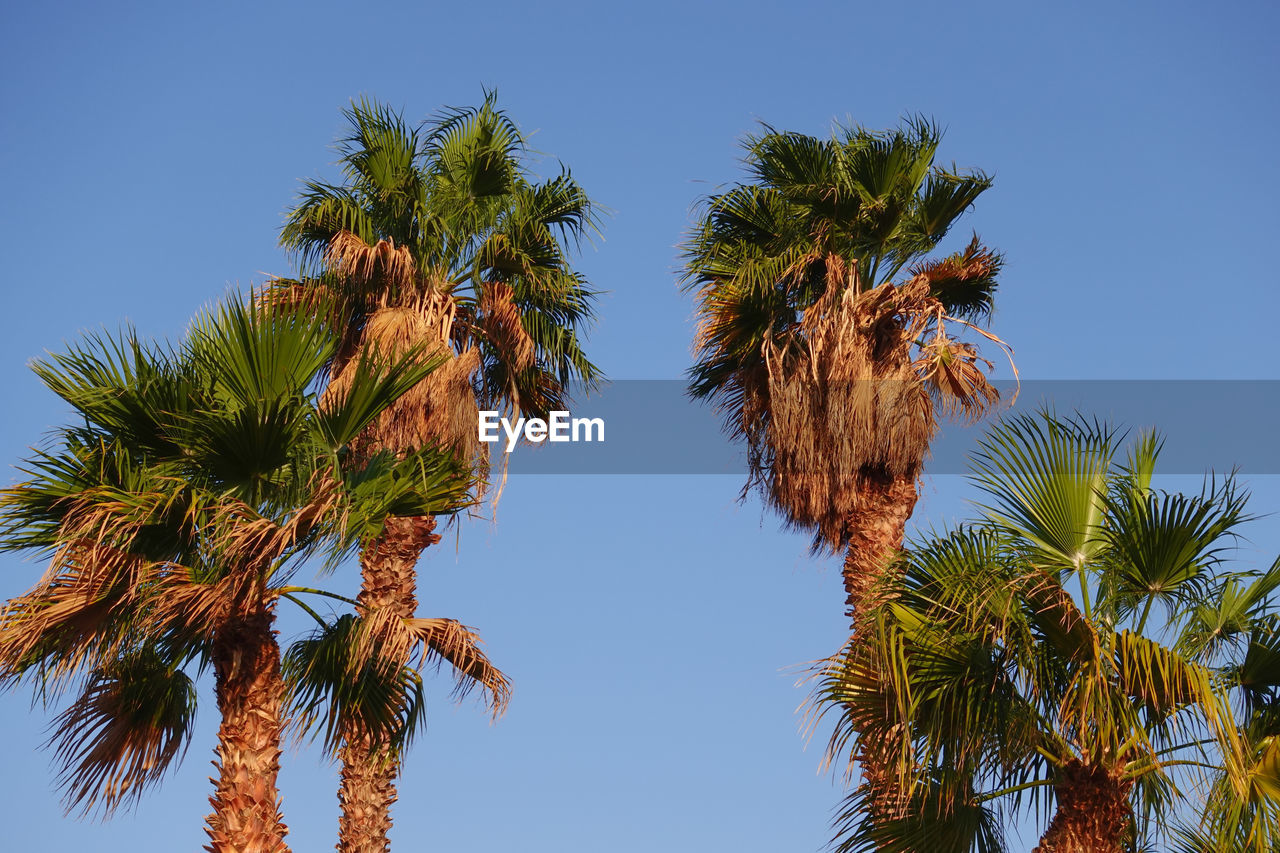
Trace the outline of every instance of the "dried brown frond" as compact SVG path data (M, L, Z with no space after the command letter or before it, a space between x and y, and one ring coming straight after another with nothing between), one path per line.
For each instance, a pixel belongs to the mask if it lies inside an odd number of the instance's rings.
M97 542L77 540L66 543L55 555L43 579L32 590L11 600L0 614L0 677L12 678L37 661L44 660L43 676L50 682L59 682L79 671L101 666L117 657L125 640L122 631L107 629L114 620L129 621L136 618L135 605L148 583L163 567Z
M850 516L867 477L917 478L936 428L932 403L912 363L909 351L921 325L914 299L891 284L859 294L856 284L830 289L805 313L797 333L785 346L765 342L766 386L749 394L743 403L744 429L758 453L752 461L757 474L768 476L771 501L797 526L815 530L817 537L834 549L841 548L847 538ZM857 280L856 266L850 265L844 276ZM764 423L763 435L753 426Z
M349 307L327 282L317 279L297 280L281 278L271 278L253 291L253 301L258 310L268 314L287 313L302 313L321 318L333 329L342 330L347 324Z
M128 503L101 499L72 507L64 522L64 545L56 552L42 581L32 590L11 600L0 614L0 676L12 677L41 661L43 677L55 683L83 670L103 667L123 653L139 632L151 634L203 625L211 630L261 596L266 567L307 535L318 520L338 506L338 484L329 477L315 483L310 502L297 510L283 526L262 517L244 502L224 501L199 518L188 518L186 522L207 532L207 545L231 571L214 583L188 567L138 556L132 542L142 525L127 519L160 517L169 507L159 495L133 495Z
M511 686L504 674L494 666L481 649L482 641L474 630L454 620L437 618L404 618L397 615L389 608L379 608L362 616L350 660L351 665L356 672L372 663L380 663L389 667L399 667L417 657L417 668L437 667L446 662L450 664L455 680L454 696L461 699L477 688L483 691L486 705L490 708L495 718L503 713L511 696Z
M214 580L204 578L197 572L183 566L170 566L170 570L157 579L150 591L148 624L158 631L174 630L197 635L206 640L213 640L221 628L234 621L243 619L260 611L265 594L263 572L252 570L229 572Z
M1043 570L1037 570L1020 578L1018 583L1033 613L1033 617L1039 627L1062 652L1079 661L1084 661L1092 655L1097 645L1098 638L1091 624L1083 617L1074 600L1056 579Z
M249 505L241 501L226 499L216 505L204 524L208 546L219 555L219 561L230 567L268 565L287 552L308 535L319 521L340 506L340 484L326 473L317 475L311 484L309 501L295 510L283 525L262 517Z
M972 423L984 416L999 399L999 393L990 383L980 364L990 371L994 365L989 361L980 357L972 344L949 338L941 330L922 349L922 355L916 360L914 367L924 381L944 417L958 418Z
M269 279L259 287L254 288L252 295L253 304L260 310L267 313L301 311L309 311L319 305L329 302L328 288L319 282L305 282L277 277Z
M816 664L806 680L813 684L813 690L805 705L804 725L806 737L811 737L828 714L837 714L837 719L822 760L821 769L831 768L842 754L846 757L843 773L846 785L852 781L861 749L851 749L855 741L864 744L876 743L882 759L894 758L883 765L887 774L901 774L900 785L907 786L912 773L917 770L910 739L901 721L907 719L911 700L909 684L905 676L903 653L899 639L884 646L886 657L881 658L870 644L851 640L840 654Z
M512 373L519 374L533 366L535 355L535 344L523 325L519 308L514 304L512 288L504 283L496 282L485 285L480 299L477 320L477 325L491 344L497 349L503 361L508 364Z
M454 696L460 700L477 688L483 691L486 703L496 720L504 712L510 700L512 688L509 680L490 660L481 649L482 641L474 630L454 620L437 618L416 618L408 620L410 628L422 644L422 665L432 662L446 661L451 665L455 680Z
M923 276L934 288L951 284L958 284L990 278L998 272L1002 265L1002 258L999 253L981 244L976 235L964 251L940 259L920 261L909 267L909 273L912 277Z
M471 380L480 364L479 352L473 347L456 354L449 347L448 340L455 308L452 300L443 294L432 293L410 304L380 308L370 316L364 328L361 349L370 349L390 358L398 357L417 349L425 359L447 352L448 360L402 396L367 429L354 446L357 453L373 453L384 449L399 453L430 446L441 446L452 449L461 459L487 464L488 456L479 441L477 428L478 412ZM346 362L332 378L325 396L345 394L355 374L354 362Z
M916 479L921 473L940 416L981 417L999 397L982 371L975 347L946 337L944 322L950 321L923 275L864 291L856 264L835 257L825 260L827 286L822 296L808 308L786 341L766 340L762 349L763 372L740 374L741 432L749 441L752 483L765 484L770 501L797 527L815 532L815 539L836 551L848 545L852 516L858 515L867 499L892 481Z
M383 239L371 246L352 232L341 231L330 240L325 257L325 264L329 270L365 284L377 283L379 292L410 293L414 288L416 266L407 246L397 247L391 238Z

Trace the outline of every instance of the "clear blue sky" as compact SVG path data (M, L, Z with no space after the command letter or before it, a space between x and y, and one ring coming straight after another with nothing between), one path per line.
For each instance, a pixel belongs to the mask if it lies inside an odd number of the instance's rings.
M0 241L4 287L0 363L7 407L0 429L0 463L16 462L64 414L25 365L88 329L130 320L149 335L179 335L195 309L229 289L291 271L275 236L301 179L327 173L344 103L368 93L421 118L443 104L476 103L484 86L614 214L580 265L607 294L590 346L613 378L678 378L689 363L691 304L675 286L676 249L696 198L737 175L737 140L764 120L780 128L823 134L835 116L879 128L920 112L947 128L941 158L994 173L997 183L964 222L1009 256L994 329L1014 346L1023 376L1041 378L1275 379L1280 114L1276 6L1265 2L1115 4L764 2L545 3L7 4L0 34ZM737 506L738 479L712 476L519 477L509 483L495 524L469 524L422 563L422 611L475 625L517 688L508 716L491 727L476 706L453 707L439 681L426 734L408 761L393 837L401 850L812 852L824 843L838 790L818 769L820 742L803 749L793 667L836 650L844 632L836 563L807 558L805 539L787 534L753 502ZM199 735L183 766L135 811L104 825L62 820L41 740L47 717L20 691L0 696L0 727L6 733L0 795L9 849L196 850L202 843L215 714L207 683ZM329 849L336 831L335 772L310 749L288 753L281 785L294 850ZM962 479L930 479L915 518L930 526L963 511ZM1280 547L1275 519L1256 523L1241 559L1268 563ZM39 565L0 558L0 596L14 595L35 581ZM1254 478L1257 512L1280 509L1276 478ZM1221 439L1229 447L1234 423L1224 412ZM329 582L352 589L349 571Z

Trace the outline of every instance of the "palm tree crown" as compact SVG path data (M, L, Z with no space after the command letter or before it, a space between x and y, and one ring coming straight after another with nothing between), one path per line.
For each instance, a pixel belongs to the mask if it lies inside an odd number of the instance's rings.
M989 316L1002 258L975 239L962 251L939 259L928 259L960 216L992 183L986 175L945 169L933 164L941 133L931 123L915 119L888 133L839 126L828 140L766 128L744 142L749 180L706 198L704 212L685 245L686 286L697 291L699 320L689 386L693 395L719 404L731 435L747 440L751 480L791 524L814 533L815 545L849 550L846 578L850 607L858 607L865 587L901 543L903 526L915 502L915 484L935 430L935 408L976 414L995 399L974 347L947 334Z
M273 622L276 601L297 591L287 583L300 564L315 555L334 565L362 543L380 536L388 517L452 512L470 503L471 474L447 452L432 447L398 457L385 453L351 465L350 443L406 389L418 383L441 362L417 352L391 362L370 353L351 367L360 379L319 406L316 383L340 342L324 324L292 314L260 312L243 301L233 301L200 316L179 349L146 344L129 330L117 337L102 336L35 366L45 384L72 406L82 423L61 430L25 467L30 478L0 495L2 546L53 552L44 581L6 606L0 619L0 670L8 679L39 672L42 684L64 685L83 675L85 689L59 720L54 740L69 801L113 809L162 776L189 734L195 694L184 667L211 665L220 709L218 781L208 828L212 850L285 850L276 788L283 693Z
M398 424L388 419L371 439L384 444L413 444L439 436L475 450L475 407L514 408L525 414L541 414L563 405L567 382L576 378L592 383L600 374L581 349L579 330L592 319L593 291L569 263L566 241L575 244L596 226L592 202L567 170L540 183L529 176L527 140L489 92L479 108L448 109L417 128L387 107L365 100L344 111L352 132L338 144L344 183L309 182L282 230L281 244L296 252L312 276L301 283L279 282L281 295L320 291L335 294L333 319L344 335L344 346L332 374L341 383L345 357L364 345L426 340L449 347L456 358L450 370L401 403Z
M1005 850L1001 828L1029 795L1033 803L1057 805L1037 852L1136 850L1167 835L1182 795L1212 767L1227 773L1225 787L1249 784L1241 741L1224 693L1234 676L1222 657L1216 607L1203 604L1234 597L1244 624L1266 616L1265 592L1280 582L1280 563L1253 575L1231 571L1223 561L1245 516L1245 497L1230 479L1210 481L1198 495L1161 492L1150 485L1161 442L1152 433L1143 436L1119 459L1117 434L1101 424L1042 416L1007 420L988 435L974 461L974 481L988 496L983 520L912 544L900 579L889 579L874 633L833 662L819 683L818 706L837 715L833 754L867 741L894 758L897 803L889 816L868 811L870 788L855 789L840 819L840 851L914 851L927 840L933 849L968 852Z

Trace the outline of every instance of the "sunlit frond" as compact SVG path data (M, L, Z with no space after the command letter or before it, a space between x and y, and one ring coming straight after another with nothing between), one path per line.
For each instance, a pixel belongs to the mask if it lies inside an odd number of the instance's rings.
M346 614L288 647L283 659L283 672L288 689L293 725L300 736L322 731L326 751L336 754L345 733L355 729L370 737L374 743L386 745L398 751L406 748L425 719L426 707L421 676L412 667L388 665L378 659L357 664L355 657L359 636L356 618Z
M1105 544L1103 532L1108 470L1114 450L1114 432L1103 425L1080 420L1056 420L1047 414L1018 416L1002 422L980 441L980 448L974 459L972 481L994 501L986 507L991 518L1032 542L1055 567L1070 570L1095 556Z
M878 593L885 603L842 656L826 664L815 683L814 715L834 722L828 759L863 762L863 778L880 781L855 789L839 818L837 842L845 850L916 849L950 843L945 815L978 817L972 806L1022 810L1025 800L1058 811L1041 842L1046 849L1060 840L1083 805L1105 817L1115 842L1155 850L1171 836L1188 851L1223 850L1274 853L1280 836L1280 636L1268 597L1280 582L1280 561L1265 572L1231 572L1225 552L1245 514L1245 497L1231 481L1209 478L1199 495L1167 494L1150 486L1160 442L1155 433L1140 434L1123 462L1116 431L1100 423L1042 413L1000 423L982 441L973 462L974 479L987 495L982 520L913 541ZM1199 828L1182 834L1169 826L1195 792L1208 793ZM907 804L885 805L885 779ZM1151 604L1163 601L1169 607L1149 621Z
M510 698L511 686L505 675L492 664L481 648L481 640L474 630L453 620L434 618L402 618L382 609L364 615L358 624L359 630L354 633L351 654L352 665L358 669L382 661L407 661L417 658L417 668L438 667L448 663L455 681L455 696L461 700L477 688L482 691L484 701L495 717L502 715Z
M834 853L919 853L924 850L939 853L1002 853L1006 852L1005 821L960 780L934 780L921 782L914 786L902 814L879 822L874 819L875 805L869 788L859 787L849 794L839 808L833 822L837 833L831 842Z
M146 787L158 783L173 763L180 760L190 742L196 709L196 688L189 677L148 647L132 651L90 674L81 695L55 720L48 744L62 769L59 780L68 810L77 809L87 813L97 808L105 815L138 799Z

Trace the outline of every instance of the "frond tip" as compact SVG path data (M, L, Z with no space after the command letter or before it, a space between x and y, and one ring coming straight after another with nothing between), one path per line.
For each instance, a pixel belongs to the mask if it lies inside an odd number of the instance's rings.
M147 786L157 783L173 763L180 760L190 742L196 707L196 689L188 675L164 662L153 650L145 649L130 654L90 675L80 696L54 720L48 744L61 768L59 779L68 813L78 810L86 815L98 807L104 817L138 799Z
M408 661L416 655L418 668L450 666L455 682L454 694L460 701L476 689L482 690L484 702L496 719L504 712L511 695L510 681L489 659L482 649L482 641L475 631L455 620L442 618L402 618L384 608L368 614L359 620L352 637L351 664L357 668Z

